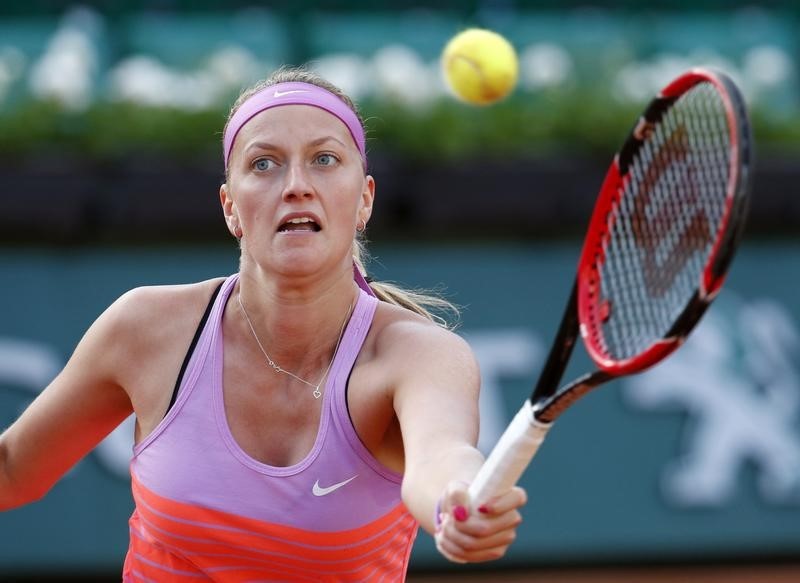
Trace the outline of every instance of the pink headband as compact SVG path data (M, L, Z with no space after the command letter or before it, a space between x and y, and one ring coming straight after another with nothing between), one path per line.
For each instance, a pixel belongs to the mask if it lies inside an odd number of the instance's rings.
M235 112L226 126L223 140L225 169L227 169L232 148L236 137L243 126L257 114L272 107L297 104L314 106L323 109L340 119L347 127L366 164L366 159L364 130L357 116L341 99L331 92L316 85L300 82L287 82L269 86L259 91L247 99Z

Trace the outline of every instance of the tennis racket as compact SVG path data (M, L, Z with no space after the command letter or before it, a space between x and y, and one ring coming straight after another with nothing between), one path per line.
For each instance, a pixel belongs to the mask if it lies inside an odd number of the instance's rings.
M743 230L748 206L752 139L744 101L733 81L723 73L694 68L668 84L647 107L616 156L604 180L589 225L568 304L553 345L533 393L513 419L468 490L476 506L514 486L537 451L554 421L582 396L610 380L645 370L664 359L681 345L720 290ZM559 388L579 332L596 369Z

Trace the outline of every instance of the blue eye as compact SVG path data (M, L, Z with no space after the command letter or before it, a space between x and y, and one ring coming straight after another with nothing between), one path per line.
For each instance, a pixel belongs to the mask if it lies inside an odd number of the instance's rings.
M338 160L335 156L331 154L326 153L324 154L320 154L317 158L317 163L321 165L326 166L334 165Z
M253 162L252 166L257 170L261 171L265 171L270 169L273 163L270 159L264 158L259 158Z

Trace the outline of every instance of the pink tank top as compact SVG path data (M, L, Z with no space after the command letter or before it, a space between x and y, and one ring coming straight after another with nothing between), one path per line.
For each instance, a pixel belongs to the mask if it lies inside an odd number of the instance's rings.
M223 344L221 321L224 307L239 276L235 273L223 283L187 367L174 405L156 429L135 448L131 468L133 495L136 507L130 521L130 545L123 570L124 582L155 581L403 581L418 525L402 503L400 495L401 476L379 464L360 441L349 418L346 400L347 379L371 324L378 300L361 291L326 382L319 428L313 448L301 462L284 468L267 465L248 456L233 439L224 411L222 378Z

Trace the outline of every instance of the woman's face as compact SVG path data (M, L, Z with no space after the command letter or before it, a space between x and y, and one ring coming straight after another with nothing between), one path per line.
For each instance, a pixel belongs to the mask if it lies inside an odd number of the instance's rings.
M234 233L237 226L241 229L243 259L286 275L314 274L326 268L339 268L342 261L350 266L351 248L357 225L370 219L375 184L371 176L365 176L361 156L345 124L335 116L317 107L301 105L286 105L272 108L259 113L243 126L236 139L230 159L228 182L221 187L220 196L228 225Z

